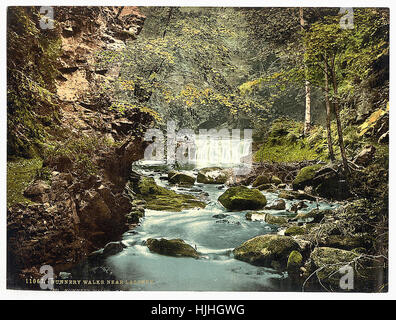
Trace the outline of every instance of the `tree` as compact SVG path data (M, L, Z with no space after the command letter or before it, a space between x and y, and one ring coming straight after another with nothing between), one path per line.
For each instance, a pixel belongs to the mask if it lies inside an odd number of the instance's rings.
M304 129L304 134L306 135L309 133L311 125L311 91L310 84L307 78L305 80L305 108ZM303 10L302 6L299 10L300 22L302 34L304 33L305 27L305 23ZM306 76L308 73L308 68L304 60L304 69ZM304 49L305 51L305 47L304 45ZM305 61L305 56L304 59Z
M327 117L328 137L329 139L329 110L330 103L328 99L330 95L334 108L334 112L337 128L338 140L344 171L349 174L349 169L343 137L343 130L340 115L340 109L344 103L342 97L347 92L349 93L361 84L365 75L368 76L372 70L372 63L388 52L387 33L373 39L372 35L379 32L382 25L387 23L386 19L381 18L381 10L375 9L367 9L363 8L355 11L355 25L353 29L344 29L340 27L340 15L326 15L316 22L312 24L308 32L305 33L306 49L307 62L312 70L319 69L323 71L325 83L325 88ZM314 72L311 72L311 79L315 79ZM329 89L329 80L331 85L332 93Z

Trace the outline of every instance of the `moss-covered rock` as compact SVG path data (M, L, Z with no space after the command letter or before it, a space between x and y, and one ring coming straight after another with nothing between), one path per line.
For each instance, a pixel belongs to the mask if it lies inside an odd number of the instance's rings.
M284 234L287 236L290 236L301 235L305 233L306 233L306 229L300 226L292 226L286 229Z
M137 208L126 214L127 223L137 223L141 220L140 219L144 217L145 213L143 208L141 209Z
M42 166L42 160L38 158L33 159L20 159L13 161L7 161L7 206L11 206L15 203L23 203L27 204L31 202L29 199L25 198L23 193L24 191L32 181L35 177L38 171Z
M356 263L360 255L351 251L327 247L316 247L312 252L309 260L306 265L306 272L303 274L306 278L315 272L314 276L310 278L311 282L318 284L319 282L329 290L342 291L340 287L340 278L345 274L339 271L343 266L351 266L353 269L353 277L356 289L356 281L364 281L363 273L368 273L364 262Z
M197 207L204 208L206 205L206 203L199 200L195 197L191 195L179 194L173 191L157 185L153 178L145 177L141 177L138 183L137 188L137 197L146 201L146 207L147 209L163 211L180 211L184 209L188 209Z
M197 180L198 183L211 184L223 184L231 177L232 173L231 169L225 169L218 167L210 167L206 168L203 168L198 171Z
M146 242L148 247L150 251L163 255L178 257L189 257L198 258L199 256L198 252L191 246L186 243L181 239L174 239L168 240L163 238L161 239L157 239L149 238Z
M168 180L171 184L186 185L193 185L195 182L195 177L181 172L173 171L173 170L168 173Z
M228 210L255 210L264 208L267 202L266 197L258 190L254 189L250 189L244 186L239 186L235 187L232 187L226 190L218 199L221 204Z
M316 164L318 165L307 166L301 169L300 171L294 180L293 179L292 185L294 190L302 189L306 186L311 185L312 181L315 176L316 172L324 165L321 164Z
M288 275L292 278L298 278L298 277L300 273L300 268L303 264L303 257L299 251L294 250L294 251L291 252L288 258L287 265L287 269Z
M282 180L276 176L272 176L271 179L271 183L275 184L276 186L282 183Z
M278 197L281 198L289 200L295 200L293 199L302 200L306 200L313 201L317 199L315 197L304 192L300 190L298 191L294 191L284 190L279 193Z
M256 187L267 184L270 184L270 178L266 175L261 175L257 177L252 184L252 187Z
M284 226L288 225L288 222L286 218L284 217L272 215L267 213L266 215L265 213L265 220L263 220L267 223L280 226Z
M278 235L271 235L262 235L251 239L245 242L240 246L234 249L233 253L236 259L241 260L256 265L275 268L281 270L285 270L287 265L288 258L291 252L299 249L297 242L290 237Z

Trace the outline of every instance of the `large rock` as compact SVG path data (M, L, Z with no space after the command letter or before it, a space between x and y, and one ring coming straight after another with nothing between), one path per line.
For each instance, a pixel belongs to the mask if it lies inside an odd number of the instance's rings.
M366 166L373 158L374 155L376 151L376 149L375 147L371 145L368 145L364 147L359 154L355 157L354 162L355 163L358 165Z
M309 166L302 168L297 176L292 183L293 189L300 191L307 188L313 190L313 194L323 197L332 199L341 200L347 199L350 195L348 186L342 171L342 166L338 164L334 164L325 166L318 164L317 165Z
M150 251L163 255L173 256L178 257L189 257L198 258L199 256L198 252L191 246L186 243L181 239L174 239L168 240L163 238L158 240L158 239L149 238L146 242L148 247Z
M163 211L180 211L184 209L197 208L195 207L204 208L206 205L206 203L198 200L197 198L191 195L179 194L173 191L157 185L153 178L145 177L141 177L136 186L135 185L135 190L138 198L142 199L146 201L146 208L149 209Z
M195 177L181 172L173 171L173 170L168 173L168 181L173 184L184 185L193 185L195 182Z
M322 287L324 286L327 290L338 291L345 291L340 286L340 279L346 272L346 270L342 271L342 267L351 268L353 283L353 290L361 291L372 290L373 280L378 276L377 272L380 272L380 268L374 267L372 259L368 259L357 253L350 251L327 247L316 247L312 252L309 261L305 264L306 270L304 273L304 277L308 277L312 274L308 285L315 285Z
M44 195L50 190L50 187L48 183L44 181L40 180L36 180L30 185L25 189L24 193L25 197L32 199L33 201L44 202L48 201L48 196Z
M289 276L293 279L298 279L300 274L300 267L302 266L303 262L303 258L300 252L295 250L290 253L290 254L288 258L287 265L287 271Z
M291 226L285 230L284 235L289 236L301 235L306 233L306 229L300 226Z
M226 183L228 179L232 176L232 170L230 169L224 169L217 167L208 167L210 168L205 168L201 169L198 171L197 180L198 183L211 184L222 184Z
M120 252L126 247L122 242L118 241L119 242L111 242L106 245L103 250L103 256L107 257L108 256L114 255Z
M264 208L267 202L266 197L258 190L254 189L250 189L244 186L239 186L235 187L232 187L226 190L218 199L219 201L226 209L235 211L238 210L258 210Z
M266 175L261 175L257 177L252 184L252 187L257 187L263 185L270 184L270 178Z
M295 179L293 180L292 185L294 190L302 190L305 188L304 187L312 185L312 181L315 177L317 171L324 165L318 164L317 165L307 166L301 169Z
M236 259L244 261L252 264L266 267L270 267L282 270L286 269L288 258L291 252L295 250L299 251L299 246L295 240L290 237L278 235L270 235L268 234L255 237L245 242L240 246L234 249L233 253Z

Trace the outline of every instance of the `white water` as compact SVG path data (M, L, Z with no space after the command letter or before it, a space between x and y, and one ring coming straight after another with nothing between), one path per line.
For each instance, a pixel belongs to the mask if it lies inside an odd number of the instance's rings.
M200 137L198 134L192 142L190 146L185 148L185 159L188 163L179 163L187 166L191 165L196 168L202 168L214 166L225 167L244 167L249 166L252 155L252 139L248 138L244 139L211 137ZM138 165L145 166L157 166L169 164L166 158L160 160L144 159L135 163Z
M240 166L244 164L244 159L251 157L251 146L252 140L250 139L211 139L199 138L195 140L196 149L195 166L198 168L202 168L212 166L228 167L229 166Z
M246 210L235 212L227 212L216 199L226 190L218 189L218 185L208 185L195 183L195 187L209 194L205 201L209 204L203 209L190 209L179 212L173 212L146 210L145 216L137 228L124 234L123 241L127 247L121 252L107 259L106 264L113 272L117 279L124 280L151 280L151 284L142 284L126 285L119 289L126 290L176 290L180 291L191 290L218 291L281 291L300 290L300 287L290 287L285 274L281 274L272 269L256 266L234 259L232 250L247 240L259 235L277 232L277 227L261 221L250 221L245 218ZM169 239L180 238L197 249L201 256L199 259L170 257L151 252L143 242L149 238L164 238ZM154 176L158 184L178 192L189 192L184 188L173 187L158 178L166 173L157 173L153 171L145 171L144 174ZM270 205L279 198L276 193L263 192ZM317 206L316 202L305 201L308 206L300 212L308 212ZM270 214L285 216L292 214L284 210L271 210ZM328 209L331 205L325 202L319 202L319 209ZM298 200L286 201L288 210ZM226 215L219 218L219 214Z

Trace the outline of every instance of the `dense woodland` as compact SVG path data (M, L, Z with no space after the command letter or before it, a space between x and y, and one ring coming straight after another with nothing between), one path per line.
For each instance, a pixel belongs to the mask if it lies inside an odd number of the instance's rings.
M120 200L135 177L130 175L130 165L141 158L144 150L143 135L148 128L166 129L167 121L174 120L178 129L253 128L254 173L238 182L272 192L283 192L273 179L258 181L268 174L294 190L283 199L299 199L294 192L299 189L312 196L341 202L341 209L303 226L304 230L291 235L311 243L308 251L288 256L288 268L295 262L299 271L287 270L301 284L315 267L319 268L317 247L340 250L344 253L326 253L330 259L354 253L366 273L371 267L378 275L357 290L387 291L389 137L389 10L385 8L354 8L352 13L336 8L224 8L146 7L129 9L122 7L71 9L59 9L55 15L56 28L43 30L39 28L40 8L15 7L8 10L7 47L7 127L8 133L7 198L11 268L23 269L22 278L35 273L42 260L53 262L50 253L44 258L35 257L29 260L30 251L18 248L18 230L28 228L18 216L21 212L35 212L38 221L30 222L35 227L54 213L48 209L68 199L61 189L66 188L74 205L73 213L79 217L78 229L58 242L86 254L116 239L123 230L125 210L130 215L136 209L135 200L144 200L147 208L158 210L158 200L144 194L142 185L134 186L126 204ZM23 240L33 249L42 234L24 231ZM54 210L62 222L68 214L68 204ZM100 185L108 188L115 200L110 200L98 189ZM155 188L156 192L173 200L174 194ZM234 255L243 261L252 262L235 248ZM97 200L96 193L105 199L90 209L89 203ZM75 264L85 258L74 252L71 259ZM83 249L74 245L74 239L84 239ZM303 228L290 220L289 228ZM344 20L347 14L353 14L353 20ZM87 199L84 190L94 191ZM107 36L95 34L104 29ZM54 191L58 183L66 183ZM63 264L57 271L67 270ZM334 283L326 282L334 291ZM79 41L87 47L77 47ZM177 196L175 201L186 201Z

